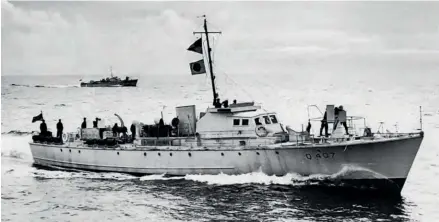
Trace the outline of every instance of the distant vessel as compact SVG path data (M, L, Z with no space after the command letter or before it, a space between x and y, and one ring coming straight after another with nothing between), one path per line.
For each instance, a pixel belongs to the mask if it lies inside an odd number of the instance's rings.
M357 131L352 121L360 118L346 116L348 134L344 134L344 124L336 124L337 120L333 105L326 105L326 118L331 136L315 136L309 131L295 131L281 124L276 113L267 111L253 102L233 103L229 105L226 101L219 103L219 96L216 91L208 34L217 32L208 32L206 19L204 19L204 31L199 33L204 35L207 45L207 51L202 48L202 37L193 43L187 50L207 55L212 85L214 107L209 107L197 116L195 105L176 107L176 116L170 125L165 125L162 119L150 125L135 121L132 125L134 140L128 136L121 117L115 114L120 119L122 130L111 126L81 129L74 133L63 134L62 141L35 135L30 143L35 166L72 168L95 171L118 172L136 174L162 174L175 175L198 174L242 174L259 171L269 175L281 176L290 173L296 173L305 176L314 175L334 181L362 186L373 187L393 191L399 194L404 185L424 136L423 131L408 133L373 133L366 125L363 131ZM189 64L193 75L207 73L203 59Z
M128 76L123 80L116 76L113 76L112 69L110 66L110 71L111 77L109 78L102 79L98 81L94 81L92 80L88 82L81 82L80 86L83 87L136 87L138 79L130 79Z

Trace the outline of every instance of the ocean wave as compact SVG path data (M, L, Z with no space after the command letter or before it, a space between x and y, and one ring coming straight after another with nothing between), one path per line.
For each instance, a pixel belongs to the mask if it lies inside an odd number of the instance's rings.
M25 135L30 135L37 132L38 131L31 131L29 132L16 130L12 130L8 132L2 132L2 134L18 135L20 136Z
M54 171L50 170L37 170L31 173L35 178L44 179L72 179L76 178L89 179L115 180L121 181L126 180L135 180L139 179L138 177L130 175L118 173L99 173L91 172L87 171L75 170L75 172L64 171L65 169L60 167L59 170Z
M303 176L296 173L289 173L283 176L268 175L259 170L259 171L250 173L234 175L222 174L210 175L200 174L196 175L192 174L181 176L170 177L165 174L156 174L139 177L121 173L101 173L79 170L74 170L60 167L53 170L38 170L33 172L33 176L42 179L62 179L75 178L92 179L115 180L119 180L160 181L170 181L183 180L204 183L208 185L217 185L221 186L230 185L256 184L263 185L282 185L300 187L304 186L323 185L344 185L339 183L339 180L349 175L349 179L354 174L366 175L369 178L374 178L387 179L384 176L365 168L348 165L344 167L337 173L325 175L321 174L316 174L307 176Z
M40 88L78 88L81 86L77 85L34 85L18 84L10 84L10 86L19 87L23 87Z
M16 150L10 150L8 151L2 151L1 154L2 157L8 157L18 159L23 159L23 157L24 153L19 152Z

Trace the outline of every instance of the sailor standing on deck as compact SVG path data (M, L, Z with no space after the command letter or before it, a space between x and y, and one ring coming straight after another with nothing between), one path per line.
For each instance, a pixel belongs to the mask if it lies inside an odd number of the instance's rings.
M47 126L44 119L43 119L41 124L40 125L40 135L45 136L47 135Z
M82 121L81 128L83 129L87 128L86 124L87 126L86 122L86 118L83 118L83 123Z
M63 129L63 125L61 121L61 119L59 119L59 121L56 126L57 130L57 138L61 138L62 136Z
M346 122L347 115L346 117L346 112L343 108L343 106L339 106L339 116L338 118L341 124L342 125L343 125L345 129L346 135L350 135L349 134L348 128Z
M93 121L93 128L98 128L98 122L100 119L96 117L95 121Z
M136 132L136 128L134 124L135 123L133 123L130 128L130 129L132 136L133 141L135 138Z
M118 135L119 128L117 123L116 122L112 129L113 135L115 137L119 136Z
M346 135L349 135L348 128L346 122L346 111L344 110L342 105L341 105L338 107L334 108L334 112L335 118L334 126L333 130L335 131L337 127L339 121L344 127L346 132Z
M325 111L323 118L321 121L320 136L322 136L322 132L324 128L325 130L325 137L328 137L328 127L327 116L327 112Z

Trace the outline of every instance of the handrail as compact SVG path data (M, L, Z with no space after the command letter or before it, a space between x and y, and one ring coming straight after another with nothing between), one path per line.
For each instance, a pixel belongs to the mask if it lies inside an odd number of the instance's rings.
M365 117L357 116L348 116L347 115L346 120L360 120L365 119ZM311 118L308 120L313 121L320 121L324 118L322 117L317 117L315 118Z

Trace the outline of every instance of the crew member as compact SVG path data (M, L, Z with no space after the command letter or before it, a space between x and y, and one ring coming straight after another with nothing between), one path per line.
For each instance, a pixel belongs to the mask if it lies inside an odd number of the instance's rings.
M344 127L345 129L346 135L349 135L348 126L347 128L346 119L346 112L343 108L343 106L339 106L339 113L338 118L340 122Z
M82 121L81 128L83 129L87 128L86 119L87 118L83 118L83 123Z
M59 121L56 126L57 130L57 137L60 138L62 137L63 129L63 125L61 121L61 119L59 119Z
M118 136L118 129L119 131L118 127L119 128L117 123L116 122L112 129L113 133L113 136L116 137Z
M237 104L237 100L235 98L233 101L233 104Z
M335 107L334 110L334 122L333 131L335 131L337 127L339 120L338 118L339 114L339 109L340 111L339 107Z
M228 108L228 100L226 100L221 103L221 104L224 108Z
M100 119L96 117L95 121L93 121L93 128L98 128L98 122Z
M44 136L48 135L47 134L47 126L44 119L43 119L41 124L40 125L40 134Z
M171 123L173 127L177 127L179 123L179 121L178 116L174 118Z
M173 119L171 123L171 124L174 128L175 129L174 133L176 130L176 135L179 136L179 132L178 128L179 122L178 116L174 118Z
M323 118L321 121L320 136L322 136L322 130L325 129L325 137L328 137L328 127L327 116L327 112L325 111Z
M218 93L215 93L214 100L213 99L213 104L216 108L217 100L218 96L219 97Z
M134 124L135 123L133 123L130 128L130 129L132 136L133 141L135 138L136 132L136 128Z
M308 125L307 126L306 131L308 134L309 136L310 132L312 126L310 122L311 121L308 121Z
M215 108L221 108L221 105L220 98L217 98L215 104L214 103Z
M338 122L340 122L345 129L346 135L349 135L348 128L346 122L346 111L344 110L342 105L341 105L338 107L334 108L334 112L335 118L334 126L333 130L336 130Z

